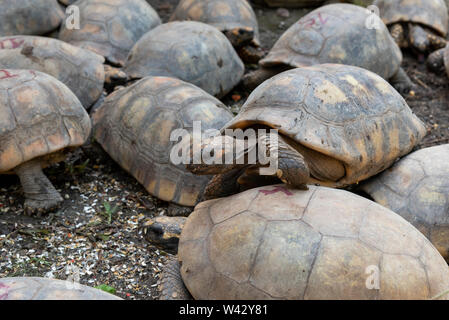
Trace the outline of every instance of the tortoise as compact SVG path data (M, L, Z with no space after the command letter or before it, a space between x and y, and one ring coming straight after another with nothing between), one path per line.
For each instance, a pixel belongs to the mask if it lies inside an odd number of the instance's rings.
M123 300L120 298L101 290L90 287L74 282L47 278L35 277L11 277L0 279L0 300Z
M131 50L123 70L131 80L150 76L160 76L175 77L194 84L210 94L220 98L227 94L242 78L244 71L244 66L228 39L216 28L204 23L193 21L184 21L180 22L170 22L159 26L144 35Z
M393 167L363 184L360 188L369 194L375 201L397 213L411 223L429 239L445 259L449 262L449 147L449 143L416 151L398 161Z
M56 0L16 0L12 1L0 1L0 36L23 35L42 35L58 28L65 16L63 11Z
M155 10L144 0L80 0L74 3L80 10L80 29L68 29L64 23L61 27L59 37L61 40L80 47L91 50L105 57L107 62L115 66L121 66L123 65L132 46L148 31L161 24L161 20Z
M67 152L79 146L83 145L89 136L91 128L91 122L89 116L76 96L68 87L53 77L39 71L29 70L1 69L0 74L0 174L10 174L14 173L18 175L24 191L25 196L24 213L29 214L37 213L39 215L59 206L63 200L59 193L44 174L42 168L64 159Z
M241 176L247 175L244 180L253 177L258 182L259 169L264 166L262 161L252 163L241 157L251 155L254 145L247 147L244 154L237 154L236 148L231 149L235 154L229 155L228 143L238 143L235 130L227 134L226 129L256 130L265 129L259 133L256 141L259 148L265 145L262 149L271 152L271 147L277 147L277 169L275 176L288 185L298 188L306 188L305 184L317 184L330 187L343 187L360 182L388 168L399 157L409 153L422 139L426 133L426 128L419 118L414 115L401 95L387 82L375 73L358 67L334 64L325 64L288 70L266 81L253 91L241 109L239 114L223 127L221 131L227 138L222 144L215 144L217 136L202 140L201 151L204 156L206 149L212 147L216 160L223 156L233 159L233 163L219 164L215 161L194 163L187 165L188 170L196 174L216 174L205 193L206 198L233 193ZM274 138L267 134L267 129L274 129ZM233 176L234 182L229 181ZM245 160L239 163L239 159Z
M104 61L103 57L90 51L76 47L59 40L36 36L12 36L7 37L0 37L0 68L5 69L32 69L47 73L58 79L70 88L75 94L86 109L98 100L103 91L105 73L103 65Z
M75 3L78 0L58 0L61 4L65 6L69 6Z
M390 35L386 26L378 19L379 29L370 29L365 26L368 17L373 14L365 8L350 4L331 4L316 9L303 17L286 31L275 44L266 57L259 62L261 68L245 76L243 81L245 86L252 89L268 78L287 69L308 66L323 63L334 63L358 66L374 72L392 83L395 88L402 93L408 93L413 85L410 79L401 67L402 53Z
M427 63L427 65L428 69L434 72L439 73L443 73L445 72L449 77L449 50L447 45L445 48L439 49L434 52L428 56Z
M268 5L270 7L287 7L294 8L313 7L317 7L324 3L326 1L324 0L258 0L253 2L255 2L255 3Z
M425 236L404 219L388 209L369 200L347 191L324 187L312 186L306 191L288 189L283 184L252 189L230 197L205 201L197 205L193 213L187 218L180 237L177 258L170 255L160 281L161 299L188 299L190 294L196 299L243 299L247 300L266 299L426 299L434 297L449 299L449 269L443 258ZM147 234L161 235L159 228L153 229L154 224L145 229Z
M115 91L106 98L104 104L93 113L94 133L95 138L109 155L123 168L136 178L147 190L152 195L170 203L168 210L169 215L184 215L191 212L191 207L196 204L210 178L206 177L195 176L186 170L183 164L176 164L171 154L177 138L172 138L172 132L178 129L184 129L185 137L189 138L195 121L201 121L202 130L219 129L232 118L232 113L218 100L197 87L178 79L165 77L146 77L128 87Z
M181 0L171 17L169 21L183 21L188 20L204 22L217 28L225 34L239 54L239 55L245 63L256 63L262 58L263 54L262 50L257 50L260 46L258 24L256 16L250 4L245 0Z
M373 4L379 8L380 17L389 28L392 35L395 41L401 48L405 48L409 47L416 52L421 55L439 48L443 48L446 44L446 37L448 30L448 11L445 0L375 0Z

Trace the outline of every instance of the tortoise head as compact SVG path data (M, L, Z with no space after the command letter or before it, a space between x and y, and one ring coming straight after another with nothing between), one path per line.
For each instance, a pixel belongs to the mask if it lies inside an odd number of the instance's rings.
M178 245L181 232L187 218L183 217L174 217L160 216L146 221L141 225L139 229L143 232L145 239L157 247L161 249L170 253L176 254L178 249Z
M248 44L253 40L254 36L254 29L250 27L240 27L236 28L224 31L224 33L234 47L240 47L244 46Z

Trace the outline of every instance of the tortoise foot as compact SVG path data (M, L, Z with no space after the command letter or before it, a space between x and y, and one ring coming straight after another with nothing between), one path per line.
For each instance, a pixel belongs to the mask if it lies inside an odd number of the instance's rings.
M40 200L26 199L26 200L24 204L24 213L29 216L35 215L39 217L46 213L54 210L59 208L61 205L63 201L62 197L59 196L58 198L45 200Z

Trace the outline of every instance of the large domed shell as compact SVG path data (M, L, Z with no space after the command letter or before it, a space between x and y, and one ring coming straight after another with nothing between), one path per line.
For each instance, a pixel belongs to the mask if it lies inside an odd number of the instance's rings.
M33 36L16 36L12 37L0 37L0 68L11 69L29 69L41 71L51 75L59 80L69 87L75 94L87 110L102 94L105 75L103 66L104 58L90 51L76 47L59 40L55 39Z
M58 28L62 21L65 15L60 6L56 0L15 0L11 1L0 1L0 36L21 35L42 35Z
M232 115L221 102L195 86L177 79L162 77L146 77L129 87L115 92L106 98L105 102L93 115L95 138L116 162L138 180L147 190L151 194L163 200L186 206L194 206L210 178L211 177L194 175L186 170L185 164L176 165L171 162L170 157L171 151L176 142L169 139L175 129L185 129L188 133L192 131L194 121L201 121L201 127L203 131L209 129L221 129L223 125L231 119Z
M373 17L378 20L378 29L370 29L366 27L366 21L372 15L371 11L359 6L348 4L333 4L318 8L303 17L286 31L275 44L266 57L260 61L260 66L269 67L279 65L287 65L291 67L301 67L327 63L334 63L358 66L376 73L387 80L397 73L402 61L402 53L391 36L387 28L377 16Z
M422 149L404 157L391 168L367 181L362 187L375 201L399 214L416 227L429 238L445 259L449 260L449 144Z
M160 24L161 20L155 10L144 0L80 0L73 4L79 8L80 12L80 29L69 29L63 24L59 34L59 38L64 41L83 48L91 50L103 56L111 63L119 65L123 65L130 50L133 46L144 34Z
M47 278L31 277L13 277L9 278L4 278L0 279L0 300L123 300L120 298L101 290L90 287L71 281L67 281Z
M413 113L399 93L387 82L376 74L358 67L328 64L309 67L293 69L282 73L266 81L253 91L239 113L226 127L231 128L245 128L255 124L263 124L279 130L279 133L291 138L303 146L340 161L345 168L346 176L335 182L314 180L310 182L328 186L339 187L359 182L387 168L399 157L409 153L422 139L426 133L425 126Z
M189 20L202 22L218 28L221 32L238 28L244 29L251 28L254 32L254 37L253 41L255 45L260 45L258 24L256 16L250 4L245 0L181 0L171 17L169 21L182 21Z
M183 280L194 299L373 299L430 299L449 289L449 269L441 255L419 231L397 214L371 201L346 191L313 186L308 191L288 189L281 185L275 185L252 189L233 196L200 203L189 217L181 234L178 252ZM441 299L449 299L447 293Z
M389 25L394 23L403 22L411 22L425 25L435 30L442 36L446 36L448 29L448 11L445 0L375 0L373 4L379 8L380 15L385 24Z
M0 173L8 172L17 166L32 159L57 153L66 148L81 146L87 140L91 129L91 122L87 113L77 98L68 87L51 76L38 71L26 70L2 69L0 75Z
M214 96L221 97L230 91L240 80L244 72L244 66L228 39L219 31L215 28L203 23L190 21L172 22L164 24L152 30L140 39L133 48L124 67L124 71L132 78L141 78L147 76L159 76L174 77L193 84L199 87Z

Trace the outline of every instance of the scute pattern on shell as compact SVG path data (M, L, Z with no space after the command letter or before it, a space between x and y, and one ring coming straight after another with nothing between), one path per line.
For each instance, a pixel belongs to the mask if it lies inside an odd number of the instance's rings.
M181 0L171 17L169 21L181 21L188 20L204 22L217 28L221 31L230 30L236 28L251 28L255 31L254 43L259 46L259 32L257 18L250 4L245 0Z
M182 277L186 286L195 299L415 299L428 299L441 293L449 288L449 268L438 252L422 234L400 216L377 204L347 191L311 186L309 191L286 189L282 184L252 189L233 196L199 203L189 217L181 235L178 252ZM367 276L366 271L370 265L379 269L380 290L371 290L366 287Z
M123 300L118 297L98 289L90 287L69 281L45 278L33 277L12 277L0 279L0 300Z
M412 112L405 101L395 89L378 75L358 67L332 64L325 64L316 66L293 69L282 73L266 81L253 91L239 113L226 127L231 128L245 128L256 123L263 124L278 129L279 133L289 137L302 145L338 160L345 166L346 175L338 182L312 181L322 185L340 187L361 181L389 167L397 158L410 152L416 144L420 142L426 133L425 126Z
M0 1L0 36L21 35L41 35L56 29L61 23L65 15L60 6L56 0L15 0L11 1Z
M365 183L362 187L375 201L399 214L421 231L434 245L445 258L449 259L449 144L419 150L406 156L389 169Z
M76 147L82 145L88 138L91 128L91 122L87 113L77 98L68 87L51 76L38 71L6 69L0 71L0 172L4 173L29 160L54 153L68 147Z
M379 29L368 29L365 24L372 12L362 7L349 4L333 4L318 8L303 17L286 31L275 44L266 57L260 61L261 65L267 67L283 64L293 67L300 67L326 63L335 63L358 66L376 73L387 80L397 73L402 61L402 53L394 41L385 25L379 20Z
M64 41L83 48L91 50L103 56L109 61L118 65L123 65L130 50L133 46L144 34L158 25L162 23L156 11L145 1L141 0L79 0L74 4L80 9L80 19L81 29L76 29L70 30L63 24L60 31L59 38Z
M101 95L103 91L103 85L105 76L104 71L104 58L90 51L77 47L56 39L33 36L16 36L12 37L0 37L0 68L7 69L29 69L36 70L47 73L61 81L73 91L86 109L90 107Z
M175 77L193 84L215 96L222 97L232 89L240 80L244 72L244 66L228 39L219 31L215 28L203 23L190 21L172 22L164 24L150 31L138 41L131 51L124 68L125 72L133 78L141 78L147 76L160 76Z
M105 103L93 115L95 138L117 163L137 179L147 190L151 194L163 200L186 206L192 206L196 204L199 196L202 192L210 178L206 176L196 176L187 171L184 164L174 165L170 160L170 151L176 142L169 141L172 130L179 129L193 130L193 121L201 121L202 130L212 129L219 129L233 116L221 102L195 86L177 79L162 77L146 77L129 87L115 92L106 98Z
M373 4L379 8L382 20L388 25L399 22L412 22L425 25L433 29L443 36L447 35L449 22L448 11L446 4L444 0L375 0Z

